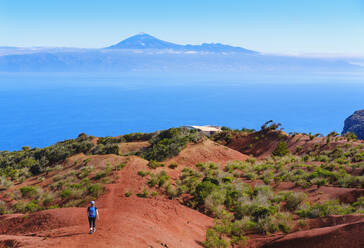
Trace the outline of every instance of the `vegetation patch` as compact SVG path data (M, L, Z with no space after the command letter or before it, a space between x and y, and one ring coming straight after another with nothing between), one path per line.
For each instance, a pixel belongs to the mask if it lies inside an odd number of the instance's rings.
M167 130L162 131L150 140L151 146L145 149L141 154L145 159L149 160L162 161L172 157L178 155L181 150L186 146L188 142L192 142L196 143L202 141L205 136L201 133L194 130L190 130L186 128L172 128Z

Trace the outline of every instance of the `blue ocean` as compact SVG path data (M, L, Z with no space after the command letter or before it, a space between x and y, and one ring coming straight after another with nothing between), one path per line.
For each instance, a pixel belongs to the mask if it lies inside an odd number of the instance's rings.
M280 77L279 75L265 76L257 75L249 77L245 76L236 77L222 76L144 75L135 76L131 75L45 74L16 74L0 74L0 150L18 150L23 146L44 147L69 138L75 138L81 132L96 136L114 136L134 132L147 132L185 125L219 125L234 128L251 128L258 129L267 119L282 123L285 132L309 132L326 134L334 130L341 133L345 119L356 110L364 108L364 77L342 75L335 77L317 76L313 77L299 76Z

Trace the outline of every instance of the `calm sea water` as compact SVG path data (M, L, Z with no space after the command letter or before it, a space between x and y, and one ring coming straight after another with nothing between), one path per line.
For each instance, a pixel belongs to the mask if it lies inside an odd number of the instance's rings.
M70 75L35 75L1 74L0 79L0 150L14 150L26 145L33 147L43 147L65 139L73 138L82 132L96 136L113 136L134 132L147 132L185 125L203 125L207 124L228 126L234 128L248 127L258 129L266 121L271 119L282 124L286 131L309 132L326 134L331 131L342 131L344 119L358 109L364 109L364 80L357 78L350 80L343 77L337 80L321 78L282 79L265 77L230 79L165 77L155 76L151 77Z

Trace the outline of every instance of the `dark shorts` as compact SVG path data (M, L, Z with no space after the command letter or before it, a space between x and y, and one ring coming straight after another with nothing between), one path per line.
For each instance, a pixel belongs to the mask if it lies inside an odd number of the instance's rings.
M88 217L90 229L92 226L94 229L95 225L96 217Z

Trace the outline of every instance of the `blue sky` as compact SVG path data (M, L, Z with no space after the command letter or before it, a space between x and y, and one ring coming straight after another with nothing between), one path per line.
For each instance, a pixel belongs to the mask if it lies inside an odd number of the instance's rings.
M227 44L236 45L263 52L274 53L325 53L355 55L364 55L364 0L254 0L249 1L237 0L121 0L76 0L0 0L0 46L56 46L79 47L104 47L118 42L127 37L140 32L145 32L165 40L184 44L188 43L197 44L204 42L219 42Z

